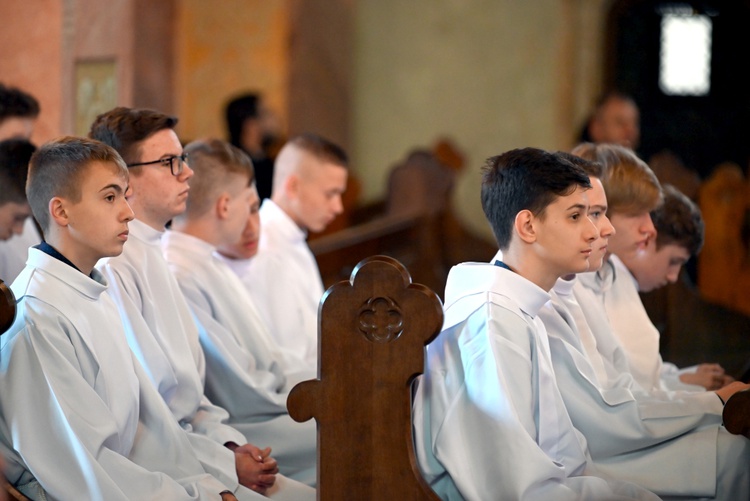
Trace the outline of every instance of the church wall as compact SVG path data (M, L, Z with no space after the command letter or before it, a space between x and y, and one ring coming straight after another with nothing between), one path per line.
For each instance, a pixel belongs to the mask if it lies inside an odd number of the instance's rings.
M7 20L0 32L0 81L7 85L16 86L30 92L39 100L42 111L33 139L37 143L61 134L61 105L63 98L61 91L62 69L62 28L63 2L59 0L40 0L35 2L7 1L0 2L0 19Z
M188 140L210 135L227 138L223 112L226 102L237 94L252 91L260 91L268 107L278 114L282 122L286 124L288 113L286 91L288 84L288 64L289 6L286 0L226 0L211 2L200 0L179 0L177 9L176 46L176 66L174 85L182 138Z
M0 81L23 88L40 100L41 112L32 141L41 143L63 134L76 134L76 117L81 114L83 123L97 112L91 105L98 103L131 104L133 96L133 0L109 0L104 9L98 0L39 0L32 2L2 2L2 18L13 19L0 33ZM97 81L87 86L85 79ZM102 94L107 96L102 102Z
M352 156L352 169L362 184L362 203L383 197L389 168L415 146L430 146L440 135L452 138L467 155L467 165L456 186L454 205L464 223L490 237L479 203L479 168L486 157L521 145L563 150L571 146L598 91L601 78L602 25L609 0L540 0L534 3L511 0L411 0L330 0L313 8L302 1L282 0L165 0L157 3L146 0L36 0L35 2L0 2L0 13L15 21L0 33L0 80L25 88L41 100L42 113L34 140L40 142L64 133L73 133L80 110L75 73L80 64L114 61L115 104L154 107L180 116L179 135L186 140L208 135L226 137L222 106L237 92L259 90L289 132L320 126L320 131L344 144ZM308 73L311 86L331 92L303 92ZM321 49L310 52L308 42Z
M452 138L466 154L467 164L456 187L454 206L463 221L472 228L491 238L479 201L480 167L487 157L516 147L533 146L550 149L565 149L571 146L580 119L597 91L599 73L592 74L589 60L597 55L587 43L597 43L599 20L603 14L602 1L546 0L531 2L480 0L470 2L450 0L378 1L360 1L356 17L354 94L353 103L353 155L357 171L366 182L362 193L366 200L383 197L389 168L415 146L430 146L440 135ZM585 59L578 60L579 43L586 48ZM582 30L586 33L584 41L574 37Z

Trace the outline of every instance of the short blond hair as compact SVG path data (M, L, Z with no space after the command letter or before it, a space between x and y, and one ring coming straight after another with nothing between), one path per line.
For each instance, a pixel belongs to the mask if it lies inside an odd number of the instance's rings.
M253 164L249 156L242 150L224 141L212 138L193 141L186 146L184 150L188 155L188 163L195 174L189 180L190 192L184 217L193 218L201 216L209 210L221 190L225 189L234 181L233 177L237 175L244 175L247 179L246 186L250 186L255 180Z
M632 215L652 211L661 205L663 201L663 196L661 186L656 176L646 163L642 160L630 149L615 144L604 144L582 143L575 147L571 153L587 160L598 162L603 167L601 179L607 197L608 207L608 214L623 214Z

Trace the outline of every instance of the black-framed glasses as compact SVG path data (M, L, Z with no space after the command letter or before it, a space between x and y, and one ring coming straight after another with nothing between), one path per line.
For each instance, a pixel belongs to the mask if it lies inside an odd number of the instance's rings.
M178 176L184 171L184 165L188 158L188 153L183 153L180 155L174 155L157 160L145 162L126 164L128 168L139 166L156 164L160 164L165 167L169 167L173 176Z

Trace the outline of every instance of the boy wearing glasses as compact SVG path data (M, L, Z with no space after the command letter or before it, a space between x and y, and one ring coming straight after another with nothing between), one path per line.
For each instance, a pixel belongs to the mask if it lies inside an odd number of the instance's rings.
M188 431L192 444L205 468L232 489L239 483L256 491L274 497L285 495L299 487L300 492L291 492L290 499L314 498L314 491L282 477L275 477L278 469L268 450L262 450L247 442L242 434L224 422L229 418L225 410L212 404L204 395L205 357L200 345L198 328L183 296L161 253L160 242L167 222L185 210L189 189L188 181L193 174L174 129L178 119L152 110L119 107L96 117L89 135L114 147L124 159L130 170L130 189L128 200L135 214L130 226L130 241L121 255L101 261L99 268L110 281L113 295L124 319L129 344L181 426Z

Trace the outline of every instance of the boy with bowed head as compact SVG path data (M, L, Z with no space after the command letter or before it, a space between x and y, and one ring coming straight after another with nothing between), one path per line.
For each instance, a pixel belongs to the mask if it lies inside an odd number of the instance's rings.
M308 232L322 232L343 210L341 197L346 188L348 158L343 149L322 137L312 134L303 134L292 138L284 145L275 161L275 166L272 197L264 201L260 209L261 227L260 248L240 277L254 301L278 345L304 359L311 367L317 365L317 349L318 307L324 291L317 262L306 242Z
M28 165L28 160L34 148L29 153L29 140L34 130L35 124L40 111L39 103L34 97L23 90L0 83L0 141L11 140L17 144L26 143L23 147L14 146L12 152L6 149L3 155L10 153L12 158L5 157L0 159L0 164L10 161L12 165L0 165L2 169L11 168L17 168L22 169L24 178ZM41 242L41 236L32 218L24 217L24 223L12 226L14 234L0 239L0 277L8 283L12 282L24 267L28 252L28 248ZM16 207L12 209L15 217L20 220L28 210L20 211ZM6 186L6 180L2 180L1 186ZM4 210L8 211L11 206L6 205ZM20 195L25 198L22 188ZM19 201L19 205L25 205Z
M34 145L24 139L11 139L0 142L0 185L2 189L0 193L0 241L6 241L15 235L21 235L24 230L25 223L31 214L31 210L26 199L25 188L29 160L36 149ZM0 264L0 279L11 281L15 276L4 276L4 267Z
M231 424L249 438L254 435L274 437L273 450L281 471L295 479L311 485L316 482L316 428L314 422L298 423L291 419L286 408L288 393L297 382L316 377L316 368L296 355L278 346L241 281L220 255L242 239L241 235L258 230L258 198L251 159L241 150L219 139L196 140L186 146L194 174L190 181L191 191L186 211L176 216L162 243L164 255L192 311L201 327L201 342L204 347L207 362L206 393L210 399L228 411Z

